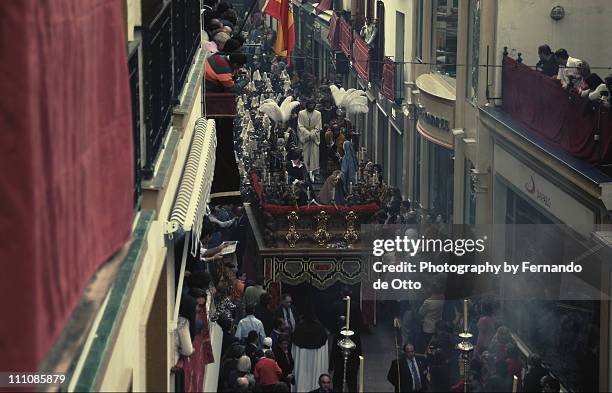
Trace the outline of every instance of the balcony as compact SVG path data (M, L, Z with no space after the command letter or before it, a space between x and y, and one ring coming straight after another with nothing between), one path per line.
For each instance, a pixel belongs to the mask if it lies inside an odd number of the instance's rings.
M602 107L591 110L588 99L580 97L577 93L563 90L558 80L545 76L516 60L504 55L502 77L502 117L510 117L515 129L519 128L528 138L543 142L544 147L551 151L559 150L573 158L593 166L605 167L612 164L612 117L610 110ZM484 109L486 113L493 109Z
M139 59L140 41L134 41L129 44L128 61L128 67L131 98L132 124L134 159L134 196L133 202L135 207L138 208L140 203L140 198L142 193L141 186L141 135L140 102Z
M169 127L173 108L177 103L194 56L200 43L199 23L199 3L187 0L170 0L164 4L151 21L142 26L142 53L143 91L143 96L145 141L142 170L142 174L145 179L150 179L153 174L154 163L159 152Z
M394 102L398 105L401 105L404 98L404 68L405 64L400 62L394 62L389 56L384 58L381 86L382 95L389 100Z

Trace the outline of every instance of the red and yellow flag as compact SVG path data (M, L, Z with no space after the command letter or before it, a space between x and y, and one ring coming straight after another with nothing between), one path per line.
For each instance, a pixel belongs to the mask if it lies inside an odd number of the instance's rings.
M263 8L263 12L266 13L278 21L279 25L277 30L276 41L274 47L275 54L287 58L287 63L291 64L291 53L295 45L295 36L293 14L291 8L290 0L268 0Z

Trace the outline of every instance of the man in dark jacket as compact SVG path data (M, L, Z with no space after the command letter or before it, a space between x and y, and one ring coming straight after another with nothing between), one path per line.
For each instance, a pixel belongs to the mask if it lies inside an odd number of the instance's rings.
M528 369L525 375L524 380L524 391L529 392L535 392L540 391L541 387L540 382L544 376L548 375L548 371L542 366L541 357L537 354L530 354L528 361Z
M331 380L330 375L326 374L321 374L318 381L319 385L319 388L311 391L308 393L333 393L333 391L331 387Z
M390 368L388 372L387 379L394 387L396 392L419 392L424 391L425 376L423 372L425 368L422 362L416 360L414 347L411 343L404 345L404 354L398 359L392 361Z
M546 75L552 77L558 74L559 65L555 56L552 52L551 48L546 44L545 44L538 47L538 55L540 59L536 65L536 69Z

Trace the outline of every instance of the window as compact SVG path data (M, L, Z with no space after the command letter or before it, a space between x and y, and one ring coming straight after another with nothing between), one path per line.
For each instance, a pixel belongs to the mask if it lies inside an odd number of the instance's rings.
M476 195L474 189L474 182L472 176L472 170L475 168L470 160L465 159L465 165L464 163L465 173L464 196L464 224L474 225L476 222L475 217L476 199Z
M434 10L433 37L434 55L437 71L448 76L455 77L456 73L457 53L457 34L458 12L458 0L434 0Z
M378 0L377 4L376 13L377 25L376 23L377 30L376 37L374 41L375 45L374 46L370 57L374 60L374 64L371 68L374 80L379 81L382 75L382 71L384 54L384 50L385 20L385 9L383 1Z
M403 135L399 133L395 126L392 126L391 134L392 160L392 164L391 185L392 185L401 189L399 190L403 190Z
M429 149L429 191L430 209L434 219L440 214L443 222L452 224L453 198L454 162L453 151L433 143L428 143Z
M395 96L397 100L403 98L404 82L404 54L405 16L402 12L396 11L396 22L395 59L396 64L395 71Z
M469 39L467 58L467 62L468 66L467 71L466 97L473 103L477 103L478 95L479 70L480 28L480 16L481 0L470 0L469 5L469 21L468 25L469 31L468 39Z
M419 59L423 60L423 4L423 0L418 0L416 6L416 43L415 47L416 49L415 56Z
M414 147L414 166L413 164L414 172L413 177L414 181L413 192L413 200L416 202L420 202L421 198L420 191L421 167L421 135L419 132L415 132Z
M374 18L375 14L375 0L367 0L366 15L367 17Z
M351 0L351 17L353 21L353 28L358 32L365 23L366 12L365 5L365 0Z

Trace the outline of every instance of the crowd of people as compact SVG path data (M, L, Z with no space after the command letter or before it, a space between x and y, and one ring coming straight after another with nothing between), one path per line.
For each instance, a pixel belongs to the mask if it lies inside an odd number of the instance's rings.
M461 375L461 354L456 345L461 341L457 334L463 331L460 302L445 300L441 291L435 291L422 302L416 302L421 307L410 308L410 302L402 302L395 325L398 327L402 351L390 365L387 379L395 388L396 392L428 391L435 392L464 392L464 379ZM496 305L487 301L474 301L470 306L470 332L474 333L475 349L471 355L468 375L469 391L480 392L509 392L513 391L538 392L558 392L560 388L559 381L550 374L539 355L535 354L530 355L525 365L522 356L511 335L510 329L496 318Z
M206 323L196 316L210 299L215 304L211 319L223 330L218 391L239 392L342 391L345 362L337 343L345 322L345 297L353 295L349 287L343 288L336 298L325 304L304 303L301 309L295 308L291 294L267 292L260 272L248 280L245 273L252 257L245 238L247 219L241 206L218 206L206 217L202 230L200 254L188 256L180 306L175 353L176 360L193 352L192 340ZM347 116L347 111L334 101L332 82L299 71L283 59L271 54L275 33L263 25L262 13L256 12L247 20L243 32L239 31L240 18L229 3L205 0L205 29L208 35L205 83L206 91L243 93L256 74L269 79L269 86L261 80L249 94L260 106L270 96L279 104L289 97L297 101L284 125L273 124L273 129L287 150L280 163L289 181L313 193L298 203L365 203L357 198L358 176L373 185L370 198L378 202L381 210L373 216L373 223L380 225L426 223L441 229L446 218L403 198L399 189L384 184L381 166L368 160L360 146L360 135ZM387 374L387 381L399 392L426 391L463 391L464 381L460 368L457 333L461 331L459 302L444 299L443 289L439 288L422 300L381 304L397 322L398 350ZM525 365L508 328L496 315L496 304L473 299L470 306L471 324L475 345L468 376L470 391L513 391L513 377L517 377L517 391L560 391L559 382L551 376L538 355L531 355ZM547 75L558 77L565 89L577 89L583 95L609 106L610 76L604 82L589 71L586 62L571 58L561 49L553 53L547 45L539 47L540 59L538 69ZM358 302L352 302L350 324L356 348L346 363L346 380L349 391L357 391L361 335L368 331ZM239 241L234 258L229 258L222 251L230 241ZM375 26L369 20L362 34L370 40L376 33ZM181 255L183 242L177 241L175 255Z
M588 98L590 103L589 109L594 111L598 109L600 105L607 108L610 108L610 93L612 90L612 73L603 79L596 73L592 72L588 62L569 55L567 50L562 48L553 52L549 45L544 44L538 47L538 52L539 60L536 66L537 70L548 76L559 80L563 89L577 92L580 96Z

